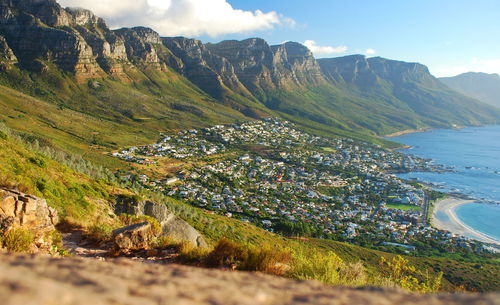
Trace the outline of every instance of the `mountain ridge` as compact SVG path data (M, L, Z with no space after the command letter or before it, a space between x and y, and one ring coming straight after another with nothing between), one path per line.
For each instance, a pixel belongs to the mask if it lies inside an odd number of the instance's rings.
M500 75L495 73L491 74L476 72L468 72L452 77L447 77L439 78L439 80L451 88L463 94L477 99L494 106L500 108Z
M252 119L273 116L281 116L298 124L324 134L349 136L373 142L380 142L377 137L403 130L430 127L450 127L454 125L476 125L500 122L500 111L457 93L436 81L424 65L400 62L379 58L367 59L359 56L316 60L311 51L299 43L291 42L272 46L258 37L240 41L232 40L205 44L198 40L184 37L162 37L151 29L143 27L110 30L104 20L85 9L63 8L54 0L0 0L0 62L3 84L44 100L107 119L120 121L154 119L157 123L150 125L156 130L162 130L173 124L174 117L182 118L174 123L183 126L182 117L187 115L199 118L202 125L209 116L209 104L217 103L217 115L224 123L237 119ZM185 94L179 94L181 87L186 89ZM177 114L169 118L172 109Z

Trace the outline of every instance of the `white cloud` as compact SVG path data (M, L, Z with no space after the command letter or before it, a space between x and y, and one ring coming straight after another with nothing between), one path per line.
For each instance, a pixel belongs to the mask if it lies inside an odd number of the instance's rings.
M473 58L470 62L462 65L458 65L454 66L453 65L447 66L442 66L430 67L433 74L439 77L456 76L456 75L468 72L474 72L495 73L500 74L500 58L492 59L483 59Z
M365 54L371 56L376 54L376 50L372 49L373 48L368 48L365 52Z
M309 49L316 55L330 55L335 54L344 53L348 50L348 46L340 46L336 47L330 46L319 46L315 41L311 40L307 40L302 44L305 46Z
M208 35L213 37L226 34L247 32L272 29L279 25L294 27L295 21L281 15L274 11L269 12L255 11L246 11L233 8L226 0L57 0L61 5L67 7L82 7L90 10L107 21L112 28L139 26L151 27L162 35L167 36L193 36Z

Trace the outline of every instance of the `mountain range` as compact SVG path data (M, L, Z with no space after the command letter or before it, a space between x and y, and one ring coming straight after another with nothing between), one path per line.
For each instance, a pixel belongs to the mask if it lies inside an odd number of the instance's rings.
M110 30L103 19L84 9L63 8L54 0L0 0L0 83L3 93L0 105L5 111L0 114L0 119L12 127L41 135L75 150L81 149L81 141L112 149L124 144L150 141L162 131L273 116L283 117L312 132L325 135L342 135L373 142L387 144L380 136L407 129L499 123L500 110L451 89L430 74L424 65L356 55L329 59L315 59L311 51L299 43L291 42L273 46L258 38L205 44L198 40L182 37L162 37L152 29L141 27Z
M500 75L496 74L492 74L472 72L467 72L454 77L450 77L440 78L440 81L456 91L468 96L475 98L491 105L498 107L500 107Z

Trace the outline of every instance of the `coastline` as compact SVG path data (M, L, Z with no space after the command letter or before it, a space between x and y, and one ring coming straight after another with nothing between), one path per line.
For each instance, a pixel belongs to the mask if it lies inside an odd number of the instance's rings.
M476 201L454 197L447 197L447 198L437 201L434 204L432 213L431 224L435 228L448 231L452 233L474 239L483 242L493 244L500 246L500 242L478 231L463 223L457 216L455 212L455 209L460 206L474 202ZM447 219L442 219L438 217L438 213L445 215Z
M425 128L421 129L410 129L397 132L382 136L385 138L391 138L400 136L408 134L419 133L426 132L432 130L429 128Z

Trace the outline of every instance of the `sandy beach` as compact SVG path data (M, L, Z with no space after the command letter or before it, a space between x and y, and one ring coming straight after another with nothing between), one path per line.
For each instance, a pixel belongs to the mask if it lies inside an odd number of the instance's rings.
M389 134L382 136L385 138L390 138L397 137L403 135L415 133L419 133L428 131L431 130L427 128L425 129L410 129L397 132Z
M454 197L449 197L447 198L436 202L434 205L431 223L435 228L450 231L452 233L464 236L484 242L494 244L500 246L500 242L493 239L482 233L477 231L463 223L456 215L455 210L459 206L475 202L474 200L466 200ZM446 215L446 217L438 217L437 215Z

